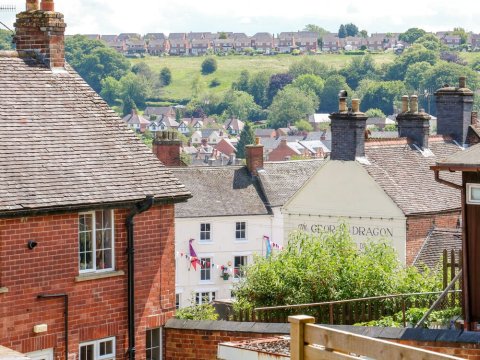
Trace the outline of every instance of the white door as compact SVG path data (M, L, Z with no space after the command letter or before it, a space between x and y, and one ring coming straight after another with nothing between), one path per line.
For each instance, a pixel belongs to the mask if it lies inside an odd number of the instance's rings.
M25 354L32 360L53 360L53 349L46 349L44 350L43 350L32 352Z

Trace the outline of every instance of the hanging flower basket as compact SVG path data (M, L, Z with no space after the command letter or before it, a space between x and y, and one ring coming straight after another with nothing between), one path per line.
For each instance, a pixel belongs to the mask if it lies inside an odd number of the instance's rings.
M221 268L221 273L220 277L224 279L222 280L228 280L230 276L230 274L228 272L228 268L226 266L222 265Z

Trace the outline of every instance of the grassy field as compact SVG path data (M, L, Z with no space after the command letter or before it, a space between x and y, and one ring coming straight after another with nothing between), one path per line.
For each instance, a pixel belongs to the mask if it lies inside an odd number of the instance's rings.
M222 93L229 89L234 81L238 79L239 75L242 70L247 70L252 74L262 71L268 71L272 73L277 73L286 72L291 64L301 60L302 56L283 55L267 56L243 56L231 55L222 57L216 56L218 67L215 73L205 76L201 75L200 70L201 64L206 57L177 57L173 56L161 57L146 57L142 59L135 59L131 60L133 64L144 61L157 73L164 67L168 67L172 73L172 83L163 89L162 97L178 100L183 99L190 98L192 94L191 87L193 79L200 76L206 88L211 90L214 93ZM353 56L336 54L327 54L321 55L311 56L320 62L337 69L342 67L350 61ZM395 56L391 53L373 54L377 65L392 62ZM218 80L220 85L213 88L209 88L209 84L214 79Z
M474 62L478 60L480 60L480 52L462 52L461 54L460 52L460 57L464 59L468 64L472 64Z

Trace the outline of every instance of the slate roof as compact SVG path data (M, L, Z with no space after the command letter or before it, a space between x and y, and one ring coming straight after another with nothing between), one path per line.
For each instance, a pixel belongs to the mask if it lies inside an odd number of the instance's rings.
M194 167L178 168L172 169L173 174L190 189L192 189L193 198L186 203L180 203L175 206L175 217L179 218L196 217L225 216L260 215L267 215L268 212L256 187L246 167L242 166L224 166L222 167Z
M66 71L53 71L29 57L20 57L16 51L0 52L0 117L3 122L0 128L0 214L29 214L34 211L90 208L107 204L125 204L144 199L146 195L154 195L156 199L179 200L188 198L190 193L156 158L134 133L80 77L70 66L66 64Z
M461 150L458 145L451 142L430 138L429 148L433 156L424 156L419 150L412 148L405 142L401 144L399 140L395 140L391 146L380 141L378 145L367 142L365 150L367 158L370 164L363 164L365 169L399 207L407 215L425 213L432 213L446 211L459 210L461 206L460 201L460 191L434 181L434 173L430 169L438 159L442 159ZM442 174L445 179L461 184L461 174L454 173L452 174Z
M273 133L275 137L275 129L267 128L268 129L257 128L255 129L254 130L255 136L266 137L271 137L272 133Z
M150 125L151 122L141 115L139 115L136 111L132 111L132 113L127 115L121 119L124 121L128 124L131 125L139 124L139 125L143 124L147 126Z
M450 168L460 167L476 169L480 168L480 143L464 151L458 152L444 159L437 161L438 166L445 168L452 167Z
M322 159L316 159L312 160L265 162L263 169L259 170L258 174L262 188L268 200L269 205L273 207L282 206L288 201L313 174L319 168L326 162Z
M431 269L437 268L442 258L442 254L444 249L448 251L453 250L458 251L462 249L462 233L461 229L451 229L435 228L430 231L413 263L414 266L421 266L425 265Z

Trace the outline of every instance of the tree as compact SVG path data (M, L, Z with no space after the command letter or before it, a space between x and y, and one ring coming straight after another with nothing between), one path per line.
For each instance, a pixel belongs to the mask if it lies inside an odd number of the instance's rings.
M140 62L136 64L131 69L134 74L143 76L147 79L152 79L154 75L153 76L153 72L148 64L144 62Z
M74 68L79 74L98 94L101 90L101 81L109 76L119 80L122 76L126 75L130 68L130 63L125 57L114 50L107 47L103 42L96 40L90 40L84 36L77 35L66 39L65 44L66 59Z
M346 90L351 95L352 91L346 82L345 78L341 75L334 75L326 78L324 89L320 101L320 109L322 112L329 113L333 112L338 111L338 93L342 90Z
M298 121L294 123L295 127L300 131L310 132L314 130L312 125L306 120L302 119L303 120L298 120Z
M209 57L210 58L206 58L202 63L201 68L201 72L203 75L207 75L212 73L216 71L217 69L217 62L215 58Z
M200 304L193 304L193 301L191 306L182 308L176 310L175 316L177 319L194 320L218 320L218 315L213 305L208 303Z
M236 82L232 83L232 89L240 91L243 91L248 92L249 88L249 83L250 75L248 71L249 70L242 70L240 74L239 78Z
M318 100L320 106L320 99L322 95L324 88L325 82L318 76L311 74L306 74L298 77L292 82L292 86L296 87L304 92L309 92L315 94Z
M361 57L353 57L347 66L341 69L339 73L345 77L348 85L351 89L356 89L360 80L365 79L375 79L379 78L377 69L376 69L374 60L371 54L366 55Z
M431 67L424 75L424 79L421 84L422 88L433 89L439 89L445 84L450 84L457 87L459 76L466 76L468 80L467 86L471 89L475 90L480 87L480 83L479 74L468 67L453 63L441 61L436 64L437 65Z
M247 121L245 124L243 129L240 134L240 138L237 145L237 150L236 155L238 158L242 158L242 159L246 157L246 146L255 143L255 135L251 123Z
M108 77L104 79L103 79L101 83L101 87L102 89L100 93L101 96L108 104L113 105L115 104L116 100L122 97L122 91L121 86L119 81L112 77Z
M341 38L346 38L348 35L347 31L345 27L345 25L341 24L338 31L338 37Z
M411 28L406 31L406 32L399 35L399 40L412 44L418 39L426 34L426 33L427 32L422 29L418 28Z
M227 39L227 35L226 32L220 32L219 35L219 39Z
M121 90L122 99L131 99L136 105L140 107L144 107L147 99L150 95L152 90L150 84L143 76L139 76L132 73L128 73L128 74L121 78L119 82Z
M362 106L367 109L376 108L380 110L385 114L390 114L394 112L394 106L396 101L400 101L402 96L407 93L404 83L400 81L362 81L359 91L361 98Z
M324 79L330 75L332 71L329 67L311 57L302 57L301 60L291 64L288 72L295 78L301 75L307 74L311 74L316 75Z
M442 288L440 278L425 270L422 274L414 267L404 267L399 261L394 249L389 242L384 240L368 241L362 250L359 249L349 233L347 226L342 225L334 233L326 232L315 234L296 232L291 235L287 246L281 251L275 251L267 258L256 256L253 263L246 268L246 277L235 286L236 300L235 309L296 304L311 303L377 296L398 293L436 291Z
M359 30L357 26L352 23L350 23L345 25L345 29L347 33L347 36L351 36L352 37L356 36L359 32Z
M171 84L172 80L172 75L171 70L167 67L163 67L160 72L159 77L160 82L162 86L167 86Z
M414 43L414 44L418 44L424 46L426 49L434 51L439 51L443 46L439 38L432 34L426 34L418 38Z
M132 113L132 110L136 110L137 108L135 102L129 97L128 97L123 100L123 107L122 112L123 110L123 116L125 116Z
M267 93L268 89L270 80L270 73L266 72L267 71L263 71L256 74L250 79L249 86L249 93L253 96L256 103L263 108L267 107L268 101Z
M427 62L433 65L439 60L439 56L438 52L426 49L426 48L419 44L414 44L409 48L400 56L395 59L393 64L389 65L386 75L386 80L404 80L406 72L409 66L414 63L421 62Z
M239 119L250 119L252 114L253 114L260 110L260 108L255 102L252 95L242 91L231 90L226 93L223 101L223 105L225 109L224 112L227 118L235 117Z
M386 118L386 116L380 109L374 108L372 108L368 110L364 113L370 118Z
M286 127L289 123L293 123L314 113L318 106L318 102L317 98L313 93L309 92L306 93L299 89L290 85L278 92L269 108L270 112L268 118L269 126L270 126L276 129L282 127Z
M361 30L359 33L359 35L363 38L368 38L368 32L365 30Z
M317 42L320 47L322 47L324 34L325 35L329 33L326 29L325 29L319 26L312 24L308 24L304 27L304 31L315 32L317 35Z
M465 29L464 29L460 27L457 27L453 29L452 35L456 35L460 36L460 44L466 44L468 38L468 34L466 33Z
M9 50L13 48L12 43L12 36L13 34L9 31L1 29L0 30L0 50Z
M414 63L409 66L406 72L405 77L405 83L407 87L414 90L418 90L422 84L425 80L425 75L432 66L429 62L419 62L418 63Z
M206 87L205 83L202 78L198 75L194 77L191 84L191 90L193 98L195 98L199 96L204 91Z
M280 74L275 74L270 77L269 86L267 92L268 104L271 104L275 95L282 89L293 81L293 78L291 74L287 73L282 73Z

